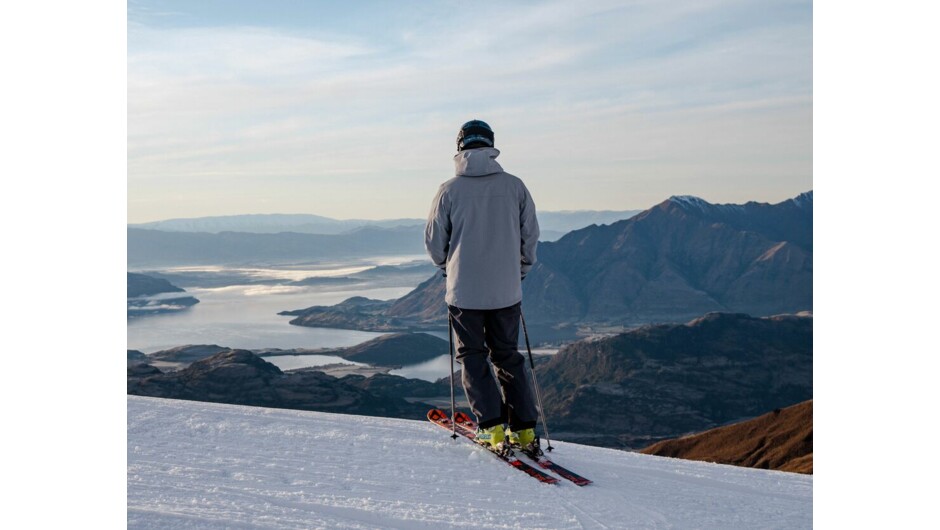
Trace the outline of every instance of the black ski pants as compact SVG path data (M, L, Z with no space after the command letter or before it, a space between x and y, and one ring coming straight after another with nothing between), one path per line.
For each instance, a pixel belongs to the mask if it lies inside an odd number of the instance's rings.
M456 338L456 358L462 367L462 383L471 408L481 429L508 422L511 429L516 431L536 426L538 412L530 390L529 380L526 373L525 358L518 350L519 329L521 310L521 302L505 308L489 310L472 310L448 306Z

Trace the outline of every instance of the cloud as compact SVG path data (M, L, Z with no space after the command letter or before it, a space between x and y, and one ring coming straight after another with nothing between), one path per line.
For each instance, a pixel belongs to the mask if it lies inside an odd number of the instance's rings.
M305 291L306 287L298 286L272 285L274 286L252 286L243 288L243 294L246 296L265 296L270 295L293 294Z
M166 304L150 304L143 306L127 305L127 312L142 312L165 311L174 311L188 308L189 306Z

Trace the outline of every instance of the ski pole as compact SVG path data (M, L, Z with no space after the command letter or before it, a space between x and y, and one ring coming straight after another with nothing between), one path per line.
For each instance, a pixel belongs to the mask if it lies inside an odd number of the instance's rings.
M520 316L523 328L530 364L532 378L536 393L539 411L542 421L547 444L547 451L551 452L553 448L550 441L550 436L547 424L546 417L542 403L540 392L540 388L536 377L534 363L524 317L520 305Z
M457 439L455 416L455 404L454 381L454 359L455 357L453 341L453 318L448 309L448 321L449 325L448 329L450 358L450 380L451 402L451 408L452 438Z

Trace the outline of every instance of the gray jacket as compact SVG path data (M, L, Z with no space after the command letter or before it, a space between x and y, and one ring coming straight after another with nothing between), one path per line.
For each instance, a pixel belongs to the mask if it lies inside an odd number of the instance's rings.
M425 246L433 262L446 272L446 304L465 309L496 309L511 306L522 300L521 280L535 263L539 231L534 203L524 183L518 178L505 172L495 159L500 153L496 148L479 148L461 151L455 155L456 176L441 185L433 201L425 232Z

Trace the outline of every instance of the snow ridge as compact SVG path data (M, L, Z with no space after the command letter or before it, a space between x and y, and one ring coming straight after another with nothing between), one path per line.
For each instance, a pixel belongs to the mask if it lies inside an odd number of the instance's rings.
M687 195L674 195L667 200L679 206L688 212L705 214L710 213L729 214L742 213L746 211L746 205L732 204L712 204L705 200L695 196ZM779 204L792 203L799 208L812 208L813 204L813 191L811 190L783 202ZM753 202L747 204L758 204Z
M426 422L128 396L127 511L129 528L429 528L702 528L755 527L812 528L812 476L665 458L555 441L553 460L594 480L594 484L583 488L567 483L546 486L510 468L471 444L450 439L446 432Z
M669 197L670 201L687 211L706 214L710 212L727 213L744 212L744 206L736 204L712 204L705 200L695 196L687 195L678 195Z
M673 202L687 210L695 210L704 212L712 205L699 197L688 195L677 195L675 196L671 196L669 200Z
M813 192L811 189L810 191L802 193L796 197L790 200L798 207L803 208L812 207L813 203Z

